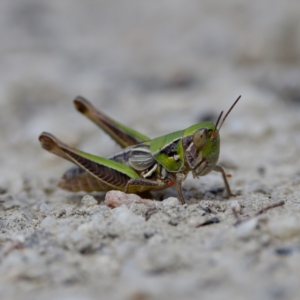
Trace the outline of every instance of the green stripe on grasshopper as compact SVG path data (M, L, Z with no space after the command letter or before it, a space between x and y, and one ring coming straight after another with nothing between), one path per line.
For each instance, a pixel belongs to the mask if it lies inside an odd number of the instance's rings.
M133 179L134 178L139 178L140 176L131 168L125 165L106 158L90 154L85 152L79 151L77 151L77 154L85 158L104 166L115 170L128 176Z

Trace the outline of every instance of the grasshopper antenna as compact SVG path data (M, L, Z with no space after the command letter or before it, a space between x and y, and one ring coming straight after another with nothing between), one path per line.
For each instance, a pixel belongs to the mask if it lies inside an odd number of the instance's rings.
M223 112L222 110L218 118L215 126L215 130L217 130L218 125L221 118L223 114Z
M214 129L212 133L212 137L215 138L216 138L217 135L216 132L219 122L223 114L223 112L222 110L218 118Z
M240 99L241 98L241 94L235 101L228 111L225 115L224 118L223 118L219 128L217 129L220 130L224 122L229 114ZM222 111L218 119L217 124L218 124L220 118L223 112L224 111Z

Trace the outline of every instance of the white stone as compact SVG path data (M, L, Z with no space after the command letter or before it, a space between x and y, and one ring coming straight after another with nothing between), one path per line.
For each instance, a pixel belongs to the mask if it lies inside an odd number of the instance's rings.
M91 219L94 224L98 224L103 222L104 220L104 219L103 215L99 213L94 213L96 214L91 215Z
M276 237L285 239L286 238L290 238L295 236L300 235L300 221L298 217L287 215L288 216L282 215L284 216L277 216L272 218L269 222L269 226L268 226L271 233Z
M96 227L97 226L93 223L95 222L90 222L82 224L78 227L78 231L86 234L90 232L91 232L95 231Z
M230 202L230 206L233 211L234 209L236 213L240 213L242 209L241 206L237 200L231 200Z
M116 208L115 207L112 211L112 213L115 219L120 223L124 225L128 225L129 226L144 222L145 221L144 218L135 214L124 205L121 206Z
M178 199L179 198L174 197L170 197L164 200L163 201L162 203L164 207L174 207L180 204L180 203Z
M206 219L204 216L195 216L188 219L188 225L193 228L199 225L204 223Z
M51 206L45 203L43 203L39 206L39 210L43 213L47 215L47 213L48 215L51 209Z
M40 225L41 227L46 229L47 228L53 227L55 226L57 222L56 219L50 216L46 216L48 217L44 218Z
M83 206L84 205L88 207L94 206L98 204L98 203L95 199L95 198L89 195L85 195L82 199Z
M71 239L75 242L79 242L85 239L84 238L85 234L82 231L76 230L72 232L70 236L71 236Z
M254 217L248 220L244 221L236 227L236 233L238 237L245 237L249 235L257 226L258 222L258 219Z

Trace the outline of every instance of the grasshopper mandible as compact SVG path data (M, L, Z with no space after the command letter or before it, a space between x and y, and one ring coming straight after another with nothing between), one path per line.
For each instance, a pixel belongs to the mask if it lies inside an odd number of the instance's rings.
M220 148L220 139L219 132L226 118L241 97L240 95L222 119L223 111L219 115L216 124L209 122L204 122L193 125L185 129L152 139L112 119L96 109L85 99L79 96L74 101L76 109L98 125L122 147L123 151L107 158L97 156L80 151L65 144L51 134L45 132L40 135L39 139L43 148L70 161L76 165L67 171L63 176L59 184L60 188L75 192L82 191L101 191L118 190L128 193L141 193L147 191L164 189L174 185L182 205L185 201L182 192L182 184L190 171L194 177L204 176L213 170L221 173L223 178L228 197L233 196L223 167L217 164Z

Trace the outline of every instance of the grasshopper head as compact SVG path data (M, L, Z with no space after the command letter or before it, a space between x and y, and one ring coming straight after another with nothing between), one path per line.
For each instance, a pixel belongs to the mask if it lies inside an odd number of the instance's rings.
M231 111L236 104L239 100L241 96L239 96L225 115L221 121L223 110L220 114L217 120L216 124L209 122L197 124L187 129L186 133L188 134L189 132L194 131L192 137L192 142L186 149L186 158L189 165L195 177L205 175L213 169L217 162L219 157L220 145L220 139L219 132L224 122Z
M192 140L193 142L190 147L186 150L187 158L190 166L195 177L202 176L210 172L218 160L219 154L220 143L219 132L215 127L213 123L208 122L206 123L200 123L201 127L194 132Z
M195 177L204 175L209 172L216 163L218 159L219 155L219 149L220 143L219 132L216 128L214 123L210 122L202 122L194 125L186 129L184 134L183 143L184 148L185 152L185 158L188 165L188 169L192 171Z

